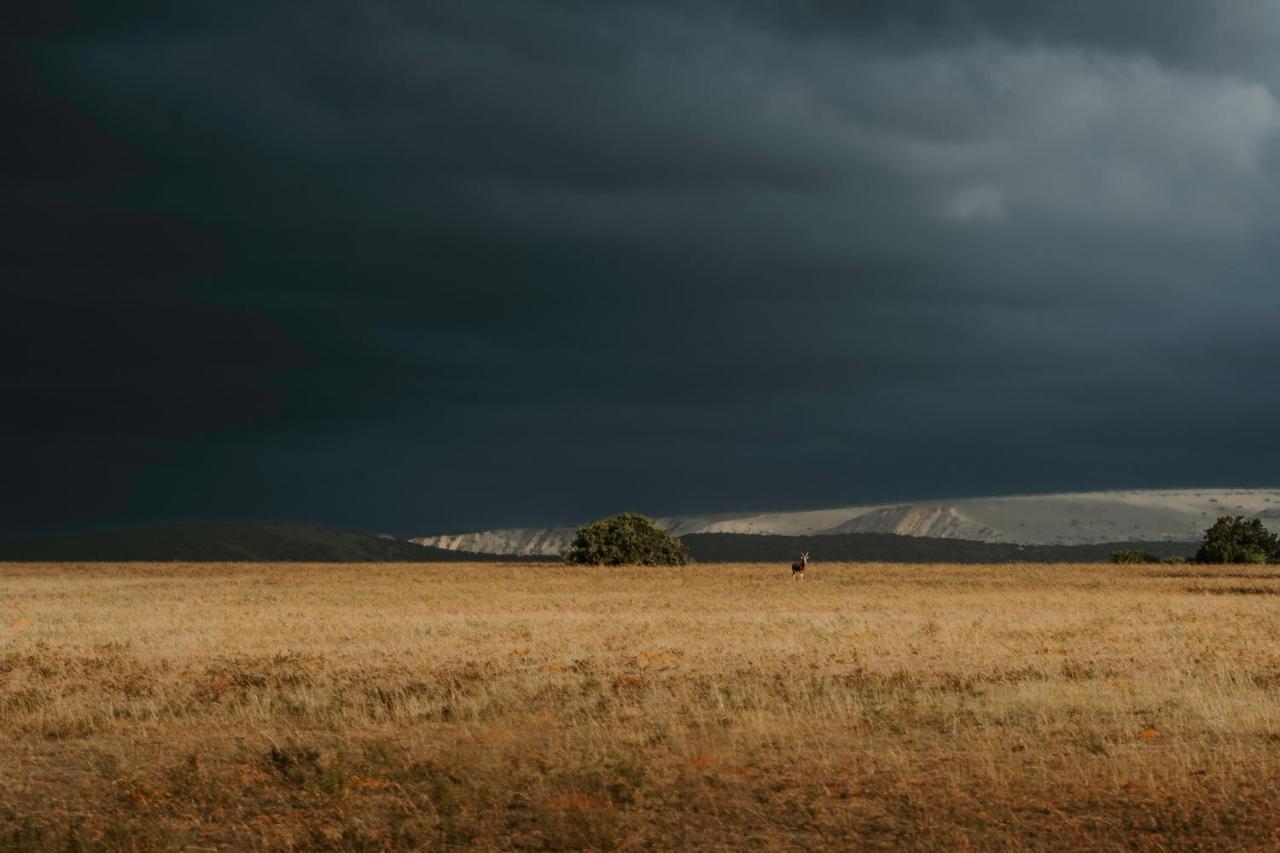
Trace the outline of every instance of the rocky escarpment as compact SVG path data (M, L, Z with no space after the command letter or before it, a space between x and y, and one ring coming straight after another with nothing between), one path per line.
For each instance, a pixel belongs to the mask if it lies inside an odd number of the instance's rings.
M571 542L578 528L566 527L498 529L471 533L434 535L408 540L420 545L454 551L463 551L475 553L533 556L558 556Z
M822 532L830 534L853 533L885 533L914 537L963 539L988 542L1003 541L1003 537L989 526L977 523L950 506L901 505L875 509Z

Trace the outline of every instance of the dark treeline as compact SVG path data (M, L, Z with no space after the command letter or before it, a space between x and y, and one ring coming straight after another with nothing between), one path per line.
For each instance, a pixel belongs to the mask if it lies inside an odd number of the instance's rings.
M1161 557L1186 557L1194 553L1197 543L1158 541L1115 542L1079 545L1023 545L1008 543L991 543L972 540L914 537L882 533L865 533L801 536L753 535L711 533L687 535L681 538L693 559L699 562L791 561L800 551L811 551L815 562L976 563L1077 563L1106 562L1116 549L1135 549Z

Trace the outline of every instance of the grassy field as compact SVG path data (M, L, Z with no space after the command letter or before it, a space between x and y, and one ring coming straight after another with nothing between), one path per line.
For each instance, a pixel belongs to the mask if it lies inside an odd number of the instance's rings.
M375 849L406 846L550 849L615 848L805 849L890 848L1276 848L1280 839L1280 577L1274 567L1205 569L1192 566L965 566L815 565L804 583L791 583L786 566L743 565L621 570L511 565L0 565L0 848Z

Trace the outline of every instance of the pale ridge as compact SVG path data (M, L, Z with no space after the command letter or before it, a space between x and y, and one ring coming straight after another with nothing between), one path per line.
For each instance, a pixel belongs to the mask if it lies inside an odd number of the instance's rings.
M1177 489L1169 490L1127 490L928 501L809 510L665 517L655 522L673 534L724 533L798 536L851 533L876 533L1037 545L1076 545L1123 541L1194 541L1221 514L1260 518L1270 529L1280 532L1280 489ZM436 534L412 539L416 543L454 550L484 553L546 556L559 554L571 542L577 526L500 529L456 534Z

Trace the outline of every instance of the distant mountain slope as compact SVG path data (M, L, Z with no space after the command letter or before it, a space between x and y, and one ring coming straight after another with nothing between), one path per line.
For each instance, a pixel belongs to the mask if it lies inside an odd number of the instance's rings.
M873 509L830 528L829 533L887 533L911 537L971 539L977 541L1000 541L1000 532L976 521L952 506L905 505Z
M557 557L569 545L577 531L577 527L550 527L546 528L502 529L454 535L441 535L409 540L419 545L452 551L458 550L476 553L506 554L516 556L546 556Z
M661 518L656 523L676 535L720 533L795 536L877 533L933 538L1030 545L1077 545L1117 543L1128 541L1190 541L1198 539L1217 516L1228 514L1260 518L1272 529L1280 532L1280 489L1185 489L1177 490L1139 490L927 501L802 511L723 514ZM555 556L568 545L576 526L507 529L419 537L411 541L440 548L510 554Z
M0 561L176 561L209 562L235 561L256 562L423 562L510 559L518 558L473 554L429 547L361 531L332 529L300 524L229 524L195 523L100 531L76 535L25 540L0 540Z
M1013 563L1017 562L1078 563L1106 562L1114 550L1137 549L1162 557L1191 557L1198 546L1197 542L1139 541L1076 545L1024 545L945 538L916 537L882 533L825 534L810 536L788 536L711 533L687 535L681 538L694 560L701 563L730 562L769 562L790 563L801 550L810 552L815 563L835 562L944 563Z

